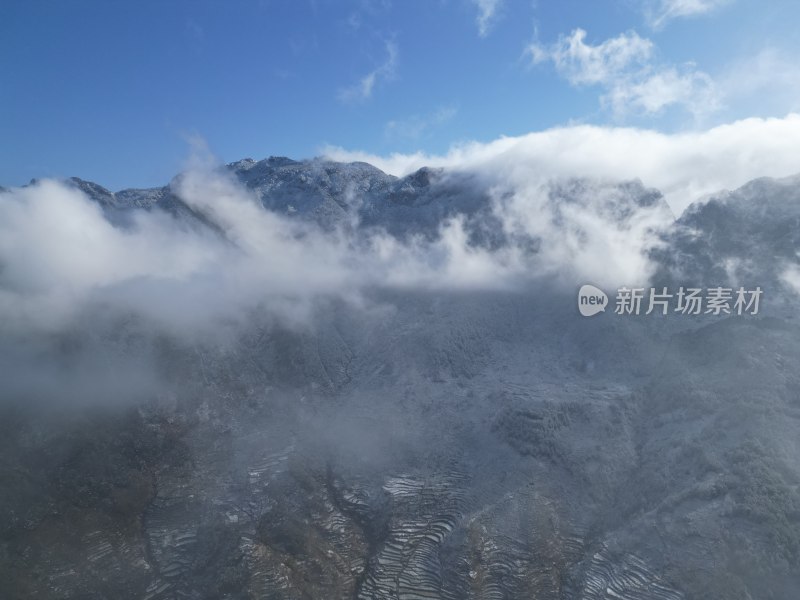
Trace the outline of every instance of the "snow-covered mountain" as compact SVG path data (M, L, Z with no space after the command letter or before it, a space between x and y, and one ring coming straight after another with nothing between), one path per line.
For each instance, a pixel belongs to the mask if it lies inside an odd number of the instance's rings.
M533 206L522 193L482 174L425 169L399 179L366 164L272 159L239 161L224 168L269 211L355 238L378 228L399 240L437 238L443 222L461 216L470 248L523 247L545 255L554 230L580 243L597 223L621 223L614 233L652 231L653 247L630 242L654 260L653 285L760 285L766 290L760 315L639 317L604 314L585 319L577 313L575 291L538 278L519 288L375 287L359 304L333 297L317 303L307 323L284 322L257 309L218 337L198 340L155 329L134 316L89 314L71 328L31 344L31 357L55 366L50 398L33 400L9 385L0 421L0 589L7 597L74 598L510 598L666 600L755 598L794 599L800 586L800 374L800 332L790 309L797 302L788 272L798 263L798 180L759 180L691 207L675 220L659 193L637 182L596 182L578 178L547 182ZM71 182L101 206L109 220L124 230L138 211L164 211L190 226L226 236L226 224L181 197L181 175L164 188L115 192L75 178ZM109 375L108 402L81 407L58 401L69 381L62 373L77 368ZM138 383L129 358L152 367L158 385L121 405L112 401L123 387ZM519 216L519 207L535 206L540 213ZM534 225L517 228L515 219L530 217Z
M245 159L227 165L219 171L231 175L255 195L265 209L284 215L308 220L328 228L356 221L363 227L380 226L396 236L414 233L433 234L444 220L457 216L491 218L487 210L499 191L495 182L475 172L423 168L402 178L391 176L366 163L341 163L324 160L295 161L284 157L271 157L260 161ZM160 209L175 215L186 216L190 210L176 192L181 175L170 184L160 188L124 190L114 193L94 183L73 178L69 181L96 201L113 216L118 212L142 208L148 210ZM668 211L659 191L645 188L639 181L591 183L616 188L620 194L604 209L616 218L624 219L637 207L660 204ZM588 180L555 180L549 192L555 204L587 201Z

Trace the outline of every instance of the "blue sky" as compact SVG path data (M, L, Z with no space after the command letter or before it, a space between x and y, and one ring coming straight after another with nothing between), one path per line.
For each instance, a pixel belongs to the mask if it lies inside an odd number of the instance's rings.
M800 109L799 43L795 30L800 18L800 3L790 0L350 0L179 1L157 2L9 0L0 5L0 184L20 185L35 177L83 176L114 189L165 184L181 168L188 153L187 139L200 135L222 161L280 155L306 159L334 146L380 155L420 151L436 154L467 141L489 142L503 135L517 136L554 127L584 124L646 128L668 133L703 130L747 117L781 117Z

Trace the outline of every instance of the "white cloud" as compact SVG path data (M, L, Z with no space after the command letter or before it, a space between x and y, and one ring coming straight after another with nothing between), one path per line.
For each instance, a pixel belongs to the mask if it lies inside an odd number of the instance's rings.
M439 108L432 113L425 115L415 115L402 119L388 121L385 127L385 135L389 138L401 138L417 140L423 137L433 129L446 123L455 117L458 111L456 107L452 106L445 106Z
M469 143L456 146L444 155L412 154L395 154L385 157L327 147L324 154L336 160L363 160L395 175L407 174L423 166L471 169L498 173L501 178L511 169L553 176L604 178L623 180L639 178L646 185L661 189L674 212L679 213L690 203L706 195L725 189L734 189L754 178L763 176L784 177L798 172L797 149L800 145L800 115L791 114L784 118L750 118L704 130L671 134L631 127L605 127L585 125L562 127L517 137L504 137L488 143Z
M551 61L560 75L566 78L573 85L607 84L626 74L632 67L644 65L651 57L653 50L653 43L649 40L642 38L635 32L625 33L594 46L585 43L587 32L581 29L576 29L568 36L561 36L553 46L547 48L537 43L532 44L528 47L527 52L535 64Z
M672 66L643 76L620 80L614 83L602 100L610 105L615 115L623 115L631 111L650 115L659 113L669 106L682 105L693 114L698 116L714 112L720 107L719 93L715 82L705 73L689 69L682 72Z
M677 18L689 17L696 16L708 13L730 2L730 0L659 0L656 2L648 2L645 9L646 16L651 27L657 29L663 27L670 21Z
M635 32L624 33L595 45L586 43L586 31L577 28L568 36L561 36L556 43L548 47L535 42L528 47L525 52L534 64L552 62L557 72L574 86L598 85L605 90L600 102L612 109L619 119L630 113L655 115L672 106L682 106L697 117L718 110L720 102L715 84L711 77L688 64L679 69L674 66L661 66L654 63L653 58L655 49L652 41L641 37Z
M214 328L220 319L236 319L262 303L287 322L303 318L312 298L333 294L346 298L356 286L356 272L348 267L348 247L334 236L263 209L253 196L229 178L202 167L182 175L173 184L173 191L196 211L209 217L224 231L224 238L158 212L137 211L130 229L115 228L105 218L98 205L77 190L47 179L30 187L0 193L0 252L3 268L0 274L0 323L12 327L60 328L91 306L107 307L149 317L168 329L182 332Z
M569 285L588 279L613 286L622 282L645 283L651 267L643 251L657 243L654 232L671 221L656 205L622 214L612 207L627 202L626 191L612 182L640 178L644 184L662 190L675 213L700 196L741 185L757 176L789 176L797 171L796 148L800 146L800 114L780 119L747 119L704 131L670 134L634 128L575 126L456 147L444 156L409 155L384 158L332 149L329 153L337 160L365 160L399 176L422 166L447 167L454 176L464 171L492 192L492 213L511 242L497 250L468 244L467 224L458 218L441 223L439 238L400 240L380 231L366 230L355 236L345 230L327 232L302 221L265 210L251 193L201 160L198 167L173 181L173 190L189 207L213 220L224 233L224 238L157 212L137 212L129 229L111 226L97 205L76 190L50 180L0 193L0 330L58 330L82 315L108 311L139 315L175 332L202 332L224 321L236 321L255 309L290 323L305 320L318 299L332 297L362 303L364 291L376 288L453 289L509 289L543 278ZM553 185L584 177L562 197L553 195ZM540 249L532 254L531 242ZM789 272L787 282L797 281Z
M385 41L385 47L387 56L384 62L370 72L352 85L339 91L339 100L346 102L354 102L365 101L371 98L375 87L379 81L391 79L395 74L398 52L397 45L391 41Z
M238 323L254 310L292 324L307 320L318 300L333 297L360 304L369 289L512 289L544 277L570 286L589 276L593 281L644 280L649 266L641 250L652 242L652 228L664 220L653 209L644 209L622 219L607 211L608 202L625 201L624 192L612 185L588 183L571 192L568 206L553 199L548 175L527 168L524 156L511 154L502 162L475 169L475 174L497 195L491 209L511 243L494 249L469 243L469 231L462 217L442 222L435 240L422 237L401 240L378 230L328 232L304 221L265 210L251 193L221 172L202 168L175 178L171 189L191 208L216 223L224 237L157 212L136 212L131 228L113 227L98 207L81 192L50 180L0 193L0 333L18 334L30 331L59 331L87 315L136 315L176 334L200 336L219 330L221 323ZM530 243L539 243L539 252L531 253Z
M478 14L476 20L478 28L479 37L486 37L493 25L503 0L472 0L478 9Z

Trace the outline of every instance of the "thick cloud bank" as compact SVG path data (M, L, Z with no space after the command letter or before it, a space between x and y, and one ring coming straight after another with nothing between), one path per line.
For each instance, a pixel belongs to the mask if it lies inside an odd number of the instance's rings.
M517 137L504 137L488 143L470 143L455 147L445 155L399 154L383 157L332 147L325 149L328 157L341 161L364 160L394 175L403 175L424 166L477 169L515 180L535 172L552 175L596 177L623 180L639 178L647 185L660 190L675 213L679 214L692 202L706 195L725 189L734 189L757 177L785 177L800 171L796 150L800 144L800 115L791 114L783 118L761 119L751 118L701 131L667 134L651 130L580 125L557 128Z

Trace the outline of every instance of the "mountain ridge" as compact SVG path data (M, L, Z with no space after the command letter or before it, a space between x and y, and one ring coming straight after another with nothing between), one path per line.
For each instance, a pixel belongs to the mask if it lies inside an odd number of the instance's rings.
M518 290L420 286L370 289L358 303L325 298L301 324L276 317L260 306L227 324L220 335L197 338L132 317L127 303L121 315L88 309L65 331L0 342L4 404L0 402L0 593L12 598L227 598L475 599L624 600L794 600L800 585L800 475L798 455L800 331L791 314L667 316L599 315L586 319L577 312L574 291L537 285ZM381 174L364 165L342 168L276 160L232 163L264 205L288 217L365 219L366 228L388 222L435 234L448 207L455 208L464 189L479 228L487 201L512 202L507 192L431 169L404 180ZM791 261L799 246L796 235L773 237L787 222L784 213L753 218L745 205L753 198L794 210L794 185L763 182L701 206L663 235L658 275L671 283L723 285L751 272L754 286L779 279L781 261ZM621 222L619 251L626 252L628 226L663 197L640 184L599 186L574 178L547 186L540 205L565 237L581 216ZM115 193L78 180L115 219L162 207L179 219L213 219L166 187ZM506 223L487 222L471 242L491 249L510 241L490 237ZM723 261L737 254L758 259L729 274ZM766 297L796 306L794 291L773 288ZM206 299L200 291L178 301L181 312ZM299 204L306 190L315 190L314 202ZM283 234L284 219L266 233ZM170 301L171 286L155 300Z

